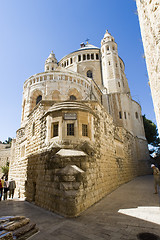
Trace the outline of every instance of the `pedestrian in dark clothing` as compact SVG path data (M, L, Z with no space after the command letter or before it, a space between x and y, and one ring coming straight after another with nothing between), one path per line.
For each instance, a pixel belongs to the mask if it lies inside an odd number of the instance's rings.
M11 179L11 181L9 183L9 197L10 199L12 196L12 200L14 196L14 193L16 186L15 180Z
M1 179L0 180L0 201L1 201L3 190Z
M9 183L8 182L8 178L5 178L4 185L4 195L3 200L7 200L7 193L9 189L8 188Z

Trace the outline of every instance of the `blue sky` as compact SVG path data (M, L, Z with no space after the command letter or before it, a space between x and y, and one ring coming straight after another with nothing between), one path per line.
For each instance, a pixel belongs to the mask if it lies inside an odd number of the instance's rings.
M128 79L129 85L131 92L132 98L140 103L142 108L142 114L146 114L146 117L156 123L150 90L148 83L148 77L145 62L143 58L143 47L140 32L138 17L135 13L136 11L136 4L134 0L83 0L79 1L71 0L63 0L59 1L51 0L10 0L4 1L0 0L0 140L3 141L9 137L16 137L16 130L20 127L23 86L24 81L32 75L36 73L44 71L44 63L52 49L58 61L64 56L80 47L80 43L89 38L91 44L100 47L100 43L105 33L106 29L114 36L118 46L119 55L123 60L125 64L125 72Z

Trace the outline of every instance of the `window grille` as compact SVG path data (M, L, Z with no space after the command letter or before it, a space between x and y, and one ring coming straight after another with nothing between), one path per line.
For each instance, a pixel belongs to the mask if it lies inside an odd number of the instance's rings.
M57 123L53 123L52 128L52 132L53 130L52 135L54 137L58 136L58 132L59 124Z
M88 126L86 124L82 124L82 136L88 136Z
M67 136L74 136L74 123L70 123L72 124L67 124Z

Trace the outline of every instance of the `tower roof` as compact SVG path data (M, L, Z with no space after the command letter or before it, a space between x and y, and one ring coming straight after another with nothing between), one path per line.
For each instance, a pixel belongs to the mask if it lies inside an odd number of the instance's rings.
M53 62L53 61L57 63L57 60L54 53L53 52L52 50L46 61L46 63L49 62Z
M105 42L114 41L114 38L108 31L107 29L106 32L103 39L102 38L101 44Z

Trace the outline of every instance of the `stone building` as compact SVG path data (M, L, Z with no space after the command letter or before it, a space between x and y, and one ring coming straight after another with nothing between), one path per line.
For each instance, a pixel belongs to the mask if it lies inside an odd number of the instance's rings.
M16 139L13 143L9 177L13 177L16 181L17 186L16 193L19 197L25 197L26 200L35 202L35 204L66 216L76 216L90 206L115 189L120 185L131 180L136 176L149 173L149 169L147 163L149 156L147 144L145 137L140 105L131 98L130 91L125 73L125 67L123 61L118 55L117 44L107 30L101 42L101 49L88 43L82 43L80 48L64 57L58 63L53 51L49 56L45 62L45 71L34 75L29 78L24 82L22 106L22 112L21 127L17 131L17 135Z
M11 148L10 144L6 144L0 143L0 178L3 176L2 169L1 167L7 166L5 165L10 162L11 152Z
M136 0L140 25L141 32L143 43L148 73L149 79L149 83L151 90L155 113L156 114L157 126L160 134L160 1L158 0Z

